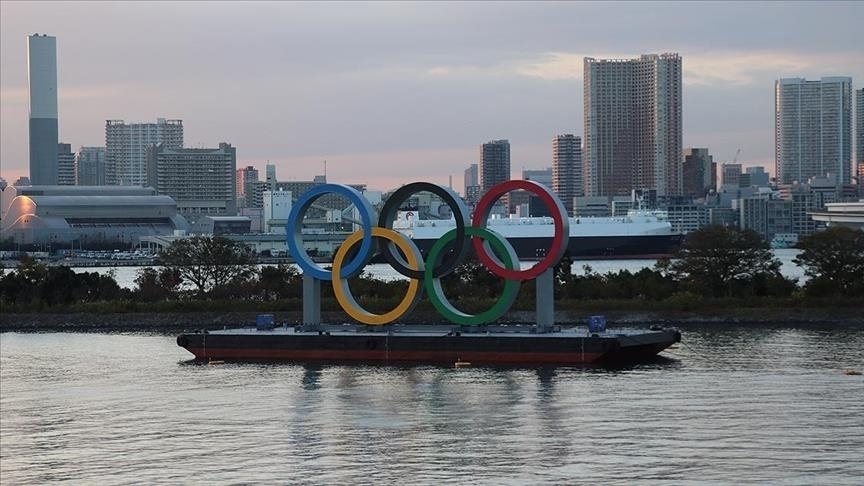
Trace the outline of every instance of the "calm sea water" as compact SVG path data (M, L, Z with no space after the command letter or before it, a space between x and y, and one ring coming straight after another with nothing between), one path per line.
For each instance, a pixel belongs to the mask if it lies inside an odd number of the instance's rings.
M455 369L425 366L407 367L268 364L193 365L185 361L192 356L175 344L174 336L109 334L0 334L0 480L4 484L490 484L736 484L743 483L860 485L864 474L864 377L843 375L843 368L864 368L864 329L727 328L707 327L683 330L683 344L663 353L664 360L623 369Z
M585 275L585 266L590 267L592 271L602 274L624 270L636 272L644 268L653 268L658 261L654 259L610 260L580 260L573 263L572 268L573 275ZM121 287L133 289L137 287L135 280L141 267L88 267L72 268L77 272L97 272L103 274L113 272L115 279ZM793 258L801 251L796 249L778 249L773 251L776 257L781 263L781 272L784 276L798 279L800 283L806 280L803 269L792 262ZM385 280L406 279L386 264L370 264L365 269L371 276ZM533 266L534 262L522 263L523 269Z

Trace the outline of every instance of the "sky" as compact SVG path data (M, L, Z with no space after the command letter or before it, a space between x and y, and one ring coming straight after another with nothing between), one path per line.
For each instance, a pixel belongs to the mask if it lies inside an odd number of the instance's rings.
M389 190L416 180L449 184L462 193L464 170L478 161L480 144L492 139L510 140L512 177L520 179L522 170L551 167L553 137L564 132L583 136L583 57L634 58L647 53L678 52L683 58L683 147L708 147L716 162L741 162L746 166L763 165L773 173L774 144L773 81L782 77L852 76L854 89L864 87L864 2L433 2L59 2L0 2L0 174L10 183L29 172L26 36L39 32L57 37L60 141L77 146L105 146L105 119L155 123L156 118L183 119L187 147L215 147L225 141L237 147L238 168L253 164L263 173L266 162L276 164L278 180L309 180L325 172L330 183L366 183L370 189Z

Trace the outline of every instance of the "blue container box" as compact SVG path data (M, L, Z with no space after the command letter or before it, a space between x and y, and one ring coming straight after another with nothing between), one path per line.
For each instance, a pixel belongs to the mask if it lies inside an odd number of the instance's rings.
M598 315L596 316L589 316L588 321L588 328L589 332L596 333L600 333L605 332L606 326L605 316Z
M262 314L256 316L256 326L257 330L271 330L275 327L274 318L274 314Z

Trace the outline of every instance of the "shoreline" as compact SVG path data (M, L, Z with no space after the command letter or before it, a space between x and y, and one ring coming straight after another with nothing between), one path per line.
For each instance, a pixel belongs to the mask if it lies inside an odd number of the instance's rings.
M115 313L107 314L85 313L44 313L0 314L0 333L15 332L29 333L52 332L106 332L177 333L185 331L248 327L254 327L255 317L263 312L242 312L182 313L161 312L157 313ZM819 309L776 310L742 309L749 312L698 314L681 312L633 311L618 311L599 313L606 316L608 328L659 325L665 327L691 328L708 326L717 328L743 326L821 328L844 328L853 327L864 328L864 316L840 314L827 315ZM555 323L565 327L584 326L589 313L583 312L557 311ZM272 312L277 323L292 326L302 324L302 311ZM533 321L534 311L514 311L507 314L501 323L527 323ZM322 323L347 323L352 322L343 312L321 312ZM433 316L419 316L416 324L440 324L444 326L454 326Z

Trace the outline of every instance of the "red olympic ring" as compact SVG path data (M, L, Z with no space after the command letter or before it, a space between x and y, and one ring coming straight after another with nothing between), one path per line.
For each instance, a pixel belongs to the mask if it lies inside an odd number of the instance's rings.
M490 272L502 278L513 280L526 280L536 278L548 269L557 264L566 252L569 240L569 221L566 210L560 200L548 187L530 180L510 180L498 184L489 189L482 197L478 203L473 216L472 227L486 228L493 205L502 195L515 190L525 190L538 196L549 208L554 222L554 233L551 245L544 258L527 270L511 270L505 267L495 256L487 242L480 238L473 237L472 241L477 257Z

